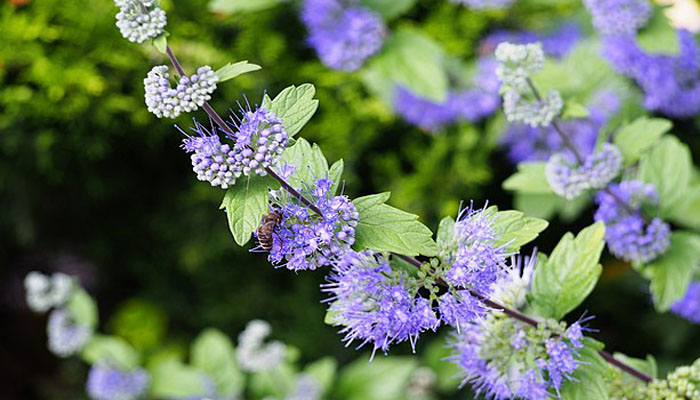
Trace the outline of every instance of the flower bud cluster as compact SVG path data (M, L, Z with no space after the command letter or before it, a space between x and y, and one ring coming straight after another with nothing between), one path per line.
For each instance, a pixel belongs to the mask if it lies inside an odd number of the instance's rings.
M239 334L237 351L237 360L242 370L254 372L259 372L272 370L281 364L286 354L286 347L282 342L274 341L264 344L265 338L270 334L271 330L270 326L267 322L260 320L253 320L248 323L244 331Z
M580 350L583 346L583 329L578 321L568 327L562 322L549 321L540 324L535 328L508 317L498 311L491 311L488 315L463 326L461 332L454 334L450 343L454 353L450 359L461 369L464 383L470 383L478 394L482 394L487 398L506 399L515 397L527 400L544 400L557 393L565 381L572 379L572 375L581 363L578 359Z
M332 179L324 178L316 181L313 187L300 188L299 192L308 199L321 211L322 215L318 215L287 193L272 193L270 212L280 215L280 222L275 225L272 236L273 240L268 259L274 264L284 263L285 268L296 271L310 270L329 265L336 259L348 252L355 241L355 229L359 222L359 214L354 205L346 195L335 196Z
M234 140L232 144L222 143L214 127L208 129L196 121L192 129L196 135L186 137L183 141L182 147L187 153L191 153L192 166L198 180L208 182L213 186L225 189L234 185L239 177L255 174L262 176L268 175L266 169L276 165L288 142L288 136L281 119L276 117L273 113L264 108L260 108L255 111L248 110L243 115L243 120L230 125L235 127L233 134L228 135L229 139Z
M183 112L191 112L196 110L211 99L211 94L216 90L219 77L210 66L203 66L198 68L197 73L190 76L181 76L176 87L172 88L169 80L170 76L167 65L154 66L144 79L145 101L149 111L158 117L176 118Z
M604 143L600 151L587 156L582 166L568 160L572 157L563 153L556 153L551 156L545 167L545 174L548 182L555 193L567 199L572 199L577 197L587 190L604 188L619 174L622 167L623 158L621 152L615 145Z
M50 316L47 325L48 347L51 352L60 357L67 357L76 354L86 345L92 336L92 328L87 325L75 322L70 312L66 309L61 308L53 311Z
M624 181L608 186L612 194L601 191L597 194L596 199L599 207L595 214L595 220L604 222L606 226L605 236L608 247L614 255L636 265L648 263L664 253L669 248L671 231L669 225L659 218L654 218L650 221L646 221L642 212L642 206L657 206L658 198L654 186L637 181ZM621 206L620 201L626 203L627 207Z
M65 274L59 272L55 273L50 277L35 271L32 271L25 277L24 284L26 292L26 299L27 303L32 310L36 312L43 313L54 307L62 307L68 300L72 292L74 285L72 278Z
M535 98L529 80L531 75L538 72L544 67L545 61L544 53L540 43L518 44L504 42L499 44L495 51L496 59L501 63L497 69L497 75L502 84L503 100L503 108L507 119L512 122L522 122L533 127L542 126L549 126L552 120L560 113L563 106L563 101L560 94L554 90L550 90L544 98Z
M121 9L116 16L117 21L116 24L124 38L135 43L142 43L150 39L153 39L163 34L167 21L166 13L160 8L156 4L155 0L115 0L115 4Z

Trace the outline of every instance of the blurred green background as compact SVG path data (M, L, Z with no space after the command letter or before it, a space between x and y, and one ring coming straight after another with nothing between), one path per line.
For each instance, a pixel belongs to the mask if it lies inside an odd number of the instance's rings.
M45 317L31 314L23 304L22 279L29 270L62 271L76 275L100 304L101 329L124 336L141 349L164 342L181 347L207 326L217 327L234 338L250 318L270 321L274 337L300 349L305 362L330 354L345 364L361 355L344 347L335 329L322 323L325 311L319 287L324 273L292 273L272 268L262 256L237 247L230 236L223 212L217 209L224 192L194 179L188 157L179 148L180 138L171 121L155 119L144 107L142 80L151 66L167 62L152 46L137 46L122 39L114 25L116 9L111 1L45 0L6 0L0 3L0 245L2 325L0 332L0 397L10 399L82 399L86 367L77 361L59 361L45 349ZM358 75L331 71L320 63L304 42L306 36L293 3L250 14L229 16L210 14L205 0L174 2L163 1L169 20L170 42L189 71L204 63L215 67L244 58L265 68L219 86L212 105L219 110L234 109L244 93L255 103L266 90L273 94L290 84L314 83L321 101L319 111L301 134L310 141L319 143L330 162L344 157L346 168L345 192L352 197L389 190L393 191L391 204L420 215L434 229L440 217L457 212L460 200L488 201L506 209L512 201L499 185L514 169L496 145L495 130L488 124L463 124L442 135L429 135L396 118L388 107L368 94ZM700 355L700 328L673 316L654 314L644 282L625 265L607 263L602 282L580 310L594 315L595 337L605 342L609 349L640 357L654 353L663 368L693 360ZM454 56L472 57L476 40L494 27L567 15L578 6L570 1L541 1L520 19L503 13L475 13L442 0L423 0L399 23L418 26ZM578 230L592 220L590 209L574 222L555 221L536 244L548 252L565 230ZM692 143L696 157L700 151L694 121L679 121L675 133ZM470 398L466 392L445 392L440 397ZM419 354L434 339L428 335L418 345ZM185 115L175 122L185 128L191 122ZM406 344L393 353L409 354Z

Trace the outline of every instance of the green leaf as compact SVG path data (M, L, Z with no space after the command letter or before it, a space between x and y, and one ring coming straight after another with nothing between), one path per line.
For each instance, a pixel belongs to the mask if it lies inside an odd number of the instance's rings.
M566 102L563 110L561 116L562 119L585 118L589 117L589 112L588 108L584 105L580 103L570 100Z
M180 362L173 360L168 360L157 364L149 369L149 374L151 379L150 394L150 398L183 398L207 395L205 385L207 375L196 368L185 365Z
M385 19L391 19L399 16L407 11L415 4L416 0L361 0L362 5L378 13Z
M260 11L280 3L282 0L253 0L255 1L247 0L212 0L209 4L209 10L213 12L223 13L248 12Z
M237 365L234 347L229 338L221 332L215 329L210 328L202 332L192 343L190 357L191 364L207 374L211 378L213 379L218 389L217 394L221 396L230 397L237 397L244 390L245 377L239 369Z
M584 229L575 237L570 233L565 234L546 261L539 262L534 274L531 291L529 298L533 307L542 317L551 318L558 320L575 308L584 300L593 289L602 271L599 260L604 244L604 236L605 228L602 223L596 223Z
M328 325L333 326L337 325L337 324L341 322L335 319L338 313L338 311L333 311L329 309L326 313L324 317L324 321L323 322Z
M340 159L334 163L330 168L328 172L328 177L334 182L330 190L330 193L337 194L339 188L342 183L342 176L344 168L344 163L343 159Z
M408 396L405 392L411 377L418 365L416 359L411 357L391 356L393 357L377 357L370 363L365 359L361 358L348 365L341 373L336 390L337 398L352 400L381 399L386 400L403 400Z
M229 228L236 242L239 246L245 245L250 239L252 234L259 226L264 215L268 213L269 209L269 197L268 192L270 184L269 178L256 175L239 180L233 187L228 189L222 202L220 208L226 210Z
M618 146L627 164L631 164L637 161L642 153L655 144L658 139L672 128L672 123L666 119L656 118L650 118L643 116L630 123L623 126L614 138L614 144Z
M433 241L431 230L420 222L417 215L408 213L383 203L389 198L389 193L383 193L359 198L353 201L360 216L360 220L355 232L355 249L371 249L377 251L386 251L411 256L422 254L428 256L434 256L437 252L437 244Z
M505 180L502 185L504 189L521 193L544 194L548 194L553 193L545 175L545 162L525 162L518 164L518 171Z
M637 41L642 49L647 53L660 53L670 55L678 54L680 50L676 30L671 24L662 7L653 7L654 12L652 17L641 32L637 36Z
M313 148L304 138L299 138L295 144L285 150L280 159L280 165L290 164L296 168L287 181L294 188L301 188L306 185L311 186L319 179L324 178L327 174L330 175L327 162L319 147L314 144Z
M453 234L454 230L455 220L451 217L444 217L440 222L438 227L437 238L437 242L439 246L449 243L452 239Z
M124 339L115 336L95 335L91 339L81 352L81 357L87 364L94 364L102 361L106 361L122 369L128 370L138 366L139 360L139 355L136 350L127 343Z
M68 301L67 307L75 321L79 323L93 328L97 325L98 319L98 310L94 300L85 290L79 287L75 287L72 292L69 300Z
M512 252L516 252L524 245L535 239L549 224L546 220L526 216L523 212L512 210L506 211L499 211L495 213L492 222L492 226L495 232L499 235L498 239L494 244L497 246L506 246L507 251Z
M255 64L251 64L246 60L233 63L229 63L217 70L215 73L219 78L218 84L234 78L240 75L250 72L256 71L262 69L262 67Z
M266 105L265 98L263 104L278 117L282 119L286 130L290 138L297 134L311 118L317 110L319 102L313 98L315 94L315 87L309 82L298 87L294 86L287 87Z
M643 271L650 279L650 287L657 311L667 311L676 300L682 298L691 282L700 257L700 235L688 232L677 231L672 233L670 246L664 255L650 263Z
M397 85L405 87L417 95L436 102L444 102L447 96L448 88L448 76L444 64L444 51L438 44L415 29L409 28L399 28L386 42L382 52L372 59L363 77L369 88L386 102L391 103L394 90Z
M321 388L321 394L327 393L332 387L336 376L337 366L337 362L331 357L324 357L306 366L303 373L314 378Z
M152 42L155 48L161 53L166 54L167 52L167 47L168 45L167 38L170 34L166 31L165 30L162 34L155 38L154 38Z
M668 218L678 225L700 230L700 181L696 175L693 182L687 190L687 199L685 202L684 206L677 208Z
M602 357L597 353L600 347L597 342L588 338L584 338L584 348L579 349L579 354L577 358L580 362L570 379L564 381L561 387L561 399L570 400L605 400L609 398L607 387L607 380L610 373L610 367Z
M639 180L654 184L659 198L659 212L662 217L671 216L677 209L685 207L685 203L688 199L687 193L691 178L692 170L692 161L688 147L673 136L669 135L660 139L658 143L646 154L640 159L639 174Z
M657 364L655 358L651 355L647 355L647 358L644 360L631 357L625 355L621 353L614 353L614 358L640 371L645 373L653 378L656 378L658 373L657 370Z

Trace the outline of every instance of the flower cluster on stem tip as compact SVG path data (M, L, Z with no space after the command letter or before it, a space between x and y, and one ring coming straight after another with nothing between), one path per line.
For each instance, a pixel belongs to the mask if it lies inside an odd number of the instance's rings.
M260 320L253 320L248 323L244 331L239 334L237 353L237 359L240 366L243 370L255 372L268 371L275 368L281 364L286 354L286 348L284 344L278 341L274 341L264 344L265 338L270 334L271 330L270 326L267 322Z
M26 299L27 303L32 310L36 312L45 312L54 307L61 307L67 302L72 292L73 286L73 281L71 277L65 274L59 272L54 274L50 277L36 271L32 271L25 277L24 284L26 292Z
M153 39L163 34L167 21L166 13L157 5L155 0L115 0L115 4L121 9L116 16L117 21L116 24L124 38L135 43L142 43L150 39Z
M658 202L658 197L653 185L637 181L624 181L618 184L613 184L608 187L610 193L601 190L596 196L596 201L599 207L595 214L595 220L604 222L606 226L605 235L606 241L611 252L618 257L635 264L644 264L653 260L666 251L670 244L671 229L669 225L659 218L654 218L650 221L645 220L641 206L655 206ZM628 207L623 207L619 200L626 203Z
M87 391L91 398L95 400L135 400L141 398L148 388L149 382L148 374L142 368L136 368L130 371L124 371L107 363L100 362L92 366L88 375L87 386Z
M350 6L339 0L305 0L302 10L301 17L309 33L308 42L316 51L324 64L332 68L347 71L354 71L361 67L367 58L377 52L382 46L386 32L386 28L382 19L379 15L370 10L360 6L354 1L350 1Z
M587 190L604 188L619 174L622 167L623 159L621 152L616 146L609 143L604 143L599 151L587 156L582 165L571 160L571 156L565 153L556 153L551 156L546 165L545 169L546 179L555 193L568 199L572 199L577 197Z
M279 191L271 192L271 200L270 213L276 213L282 218L273 231L273 240L268 259L274 264L284 263L284 267L293 271L310 270L329 265L335 259L349 251L355 240L355 228L359 221L359 215L354 205L346 195L335 196L333 180L327 178L317 179L313 187L300 188L299 192L311 201L321 211L321 215L316 214L298 200L286 192ZM286 168L286 174L293 172Z
M450 359L461 369L463 376L463 384L470 383L477 393L498 400L511 399L515 397L527 400L542 400L557 396L563 382L569 380L581 362L577 359L579 350L583 345L583 329L578 321L567 328L565 324L552 321L541 323L535 328L509 318L499 311L492 310L487 316L464 325L460 333L455 333L450 342L454 352Z
M646 24L652 14L652 7L649 0L584 0L584 4L592 15L595 28L604 34L609 35L634 34L640 28Z
M229 125L234 126L233 133L227 135L231 143L223 143L217 133L217 127L208 129L196 121L192 131L196 134L191 136L183 132L187 136L183 141L182 147L187 153L191 153L192 166L198 180L208 182L213 186L217 186L225 189L235 184L236 180L242 176L249 176L253 174L263 176L267 175L266 168L272 167L276 165L288 142L288 136L281 119L277 118L273 113L263 108L252 111L249 107L242 111L242 118L237 120L232 117Z
M158 117L176 118L183 112L191 112L196 110L211 99L211 95L217 88L218 77L210 66L203 66L198 68L197 73L190 76L181 76L175 88L172 87L169 80L170 76L167 65L154 66L144 79L145 101L149 111Z
M558 91L550 90L545 97L541 98L532 93L529 81L531 75L538 72L544 67L545 59L540 43L516 44L505 42L498 45L495 52L496 59L501 63L496 72L502 83L503 101L503 106L506 117L510 122L522 122L533 127L542 126L548 126L555 117L560 113L563 106L563 101Z
M50 315L47 326L48 346L49 350L60 357L67 357L77 353L87 344L92 335L92 327L76 322L69 311L65 309L56 309Z

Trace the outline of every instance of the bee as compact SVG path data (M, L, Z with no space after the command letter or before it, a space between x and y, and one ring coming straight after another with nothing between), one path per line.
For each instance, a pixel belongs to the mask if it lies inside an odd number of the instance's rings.
M264 251L270 251L272 247L273 243L273 232L276 226L281 222L282 218L281 213L275 211L271 213L264 216L262 223L256 231L257 238L261 247Z

